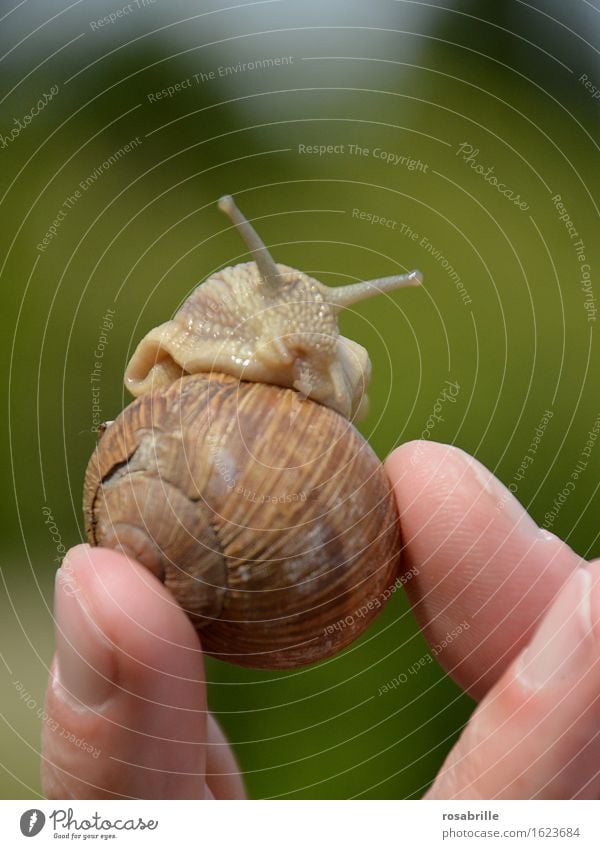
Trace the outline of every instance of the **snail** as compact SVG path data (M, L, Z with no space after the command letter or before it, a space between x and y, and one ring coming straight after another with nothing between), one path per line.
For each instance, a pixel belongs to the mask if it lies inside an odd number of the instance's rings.
M84 514L89 544L118 549L145 565L165 584L196 626L204 651L227 662L267 669L296 668L331 656L359 636L383 606L398 579L401 545L399 517L390 485L377 456L352 422L367 412L366 389L372 371L367 350L338 333L338 311L369 296L422 282L419 271L331 288L300 271L274 262L267 248L229 195L218 202L242 237L253 261L218 270L195 288L171 320L150 331L138 345L125 371L125 385L136 398L102 433L85 471Z

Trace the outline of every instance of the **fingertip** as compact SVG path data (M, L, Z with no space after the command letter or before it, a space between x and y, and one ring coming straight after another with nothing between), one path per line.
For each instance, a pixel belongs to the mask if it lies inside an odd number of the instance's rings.
M462 492L468 481L467 471L474 460L465 451L453 445L419 439L407 442L393 450L384 463L384 467L390 479L394 489L401 515L414 508L420 509L425 499L432 504L442 498Z
M79 543L68 549L59 567L59 570L68 564L73 564L79 561L84 556L85 552L93 550L92 546L88 542Z
M590 616L592 632L600 653L600 559L595 559L587 564L586 568L590 575L591 580L590 599Z
M57 575L56 610L58 661L51 676L47 705L50 721L44 729L44 783L52 797L85 798L132 796L139 798L199 798L204 791L206 724L206 702L204 666L200 644L190 619L156 577L137 562L117 551L78 545L70 551Z
M57 582L68 584L71 592L80 593L95 625L104 638L118 650L119 663L131 668L134 663L166 671L201 666L201 648L196 630L188 617L169 591L152 572L127 555L108 548L77 546L70 551L57 575Z
M418 439L409 441L398 446L390 452L384 462L384 466L392 477L402 476L407 468L414 467L424 454L428 453L431 447L438 444L425 440Z
M600 563L594 562L587 567L576 569L565 582L527 645L478 707L435 782L429 798L565 798L596 799L600 788L598 761L600 754L597 707L600 690L600 614Z
M65 567L75 571L83 577L90 571L94 571L116 565L122 567L126 565L140 568L149 573L140 563L133 558L123 553L110 548L106 548L99 546L92 546L87 543L82 543L76 545L67 551L60 568L65 570Z
M402 529L405 562L419 566L420 575L406 587L416 617L432 645L446 641L460 623L469 622L469 630L440 656L440 661L455 679L476 698L481 698L525 644L537 622L570 573L581 564L581 560L566 544L539 528L511 491L477 460L456 446L416 439L399 447L387 458L386 466L397 500Z

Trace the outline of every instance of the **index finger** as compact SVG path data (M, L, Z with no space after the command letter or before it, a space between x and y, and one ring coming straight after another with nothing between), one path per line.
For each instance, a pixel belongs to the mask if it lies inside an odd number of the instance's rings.
M416 574L405 586L417 620L441 664L464 689L478 700L489 690L532 636L535 626L571 573L582 563L582 559L557 537L538 527L507 488L476 460L454 446L416 440L399 447L386 460L385 467L394 489L400 514L404 548L404 570Z

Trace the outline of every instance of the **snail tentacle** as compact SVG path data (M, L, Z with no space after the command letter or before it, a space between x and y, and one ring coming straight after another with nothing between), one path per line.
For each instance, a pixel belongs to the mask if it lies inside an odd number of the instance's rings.
M280 275L275 262L267 248L258 234L248 220L238 208L230 195L221 197L218 203L219 209L226 213L236 227L258 267L260 274L267 286L274 289L278 286Z

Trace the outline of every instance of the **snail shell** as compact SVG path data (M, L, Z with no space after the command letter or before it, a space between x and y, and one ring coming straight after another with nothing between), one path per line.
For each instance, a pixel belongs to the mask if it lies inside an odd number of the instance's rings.
M188 376L143 396L127 407L100 439L86 474L84 505L89 543L119 549L145 564L166 584L198 629L204 651L223 659L247 666L274 668L296 667L327 657L352 641L381 609L386 592L396 578L400 547L399 520L390 487L376 455L351 423L329 408L311 401L299 401L295 390L241 381L228 375L215 373Z
M84 488L84 509L88 542L121 550L141 562L164 582L198 629L205 652L242 665L275 669L301 666L330 656L356 638L382 608L397 575L401 544L396 502L378 458L349 419L364 412L370 362L365 348L339 335L336 316L341 307L377 293L420 282L419 272L334 288L327 287L299 271L274 263L263 243L229 197L220 201L246 242L254 261L219 271L197 287L172 320L149 332L139 345L127 369L124 382L137 397L103 433L88 464Z

